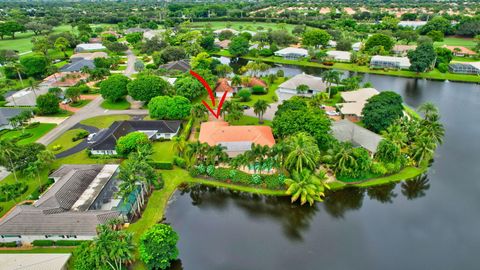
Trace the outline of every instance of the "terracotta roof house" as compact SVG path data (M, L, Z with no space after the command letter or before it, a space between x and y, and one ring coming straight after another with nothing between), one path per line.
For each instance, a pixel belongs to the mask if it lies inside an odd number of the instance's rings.
M359 90L341 92L342 99L344 100L344 103L337 103L337 107L342 115L348 119L354 122L360 121L362 117L362 112L363 108L367 102L368 99L375 95L379 94L378 89L370 88L357 89Z
M261 79L256 77L251 77L249 81L243 85L246 87L261 86L267 89L267 83Z
M472 56L476 54L477 53L472 50L462 46L450 46L444 45L443 47L448 49L453 52L454 55L456 56L463 57L468 56Z
M30 243L36 240L48 239L53 240L69 239L82 240L92 240L97 234L97 226L105 223L112 219L118 218L129 219L136 209L136 195L118 199L116 192L120 183L117 179L119 164L91 164L89 165L64 165L49 176L54 179L55 183L31 205L18 205L0 220L0 242L20 241L24 243Z
M303 73L301 73L280 84L277 90L280 93L291 95L291 96L296 95L302 95L311 96L321 92L325 92L327 88L327 84L319 77L317 77ZM298 94L297 87L301 85L307 85L309 89L306 93Z
M225 94L223 93L227 92L227 97L231 97L233 95L234 89L231 85L229 80L226 78L219 78L217 82L215 87L215 91L216 97L220 98Z
M395 45L392 50L394 54L398 55L399 56L404 56L411 50L415 50L417 46L415 45Z
M56 87L68 87L73 86L80 82L81 81L86 81L86 80L89 76L89 74L82 73L76 72L62 72L60 76L53 82L52 82L51 86Z
M215 46L216 45L223 49L227 49L229 46L231 42L231 40L227 40L229 39L215 42Z
M376 153L378 145L383 138L379 135L350 121L346 119L342 120L333 122L331 128L333 136L338 140L342 142L349 142L353 144L353 146L359 146L364 148L373 154Z
M271 127L267 126L230 126L227 122L221 121L202 122L199 137L199 142L206 143L212 146L219 145L226 147L226 152L230 157L234 157L251 149L251 145L255 144L273 146L275 143Z
M145 133L149 139L154 140L162 138L169 139L175 136L180 131L181 121L177 120L159 120L145 121L141 120L135 121L115 121L108 129L104 129L98 132L92 139L92 145L90 148L91 153L97 155L113 155L117 154L115 147L118 139L121 137L133 132L139 131Z
M189 60L185 59L182 60L174 61L161 65L159 68L170 70L177 70L183 72L189 71L191 68Z

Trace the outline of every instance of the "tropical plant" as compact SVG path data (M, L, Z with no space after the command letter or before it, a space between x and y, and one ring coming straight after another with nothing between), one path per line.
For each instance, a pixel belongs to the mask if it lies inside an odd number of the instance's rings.
M320 156L320 152L316 143L315 139L306 133L300 132L286 139L286 144L288 153L285 159L285 167L291 171L301 171L305 169L313 170L317 167L317 163Z
M139 250L141 260L147 265L148 269L166 269L170 266L170 262L178 258L178 250L176 245L179 238L177 233L173 230L171 226L164 224L155 224L141 236Z
M329 188L328 185L323 182L325 174L321 172L322 179L312 175L309 170L304 170L300 172L294 171L292 174L292 178L285 180L285 183L288 187L286 194L292 196L291 201L292 203L300 199L301 206L308 202L312 206L315 201L323 202L324 192L325 188Z
M270 106L265 100L260 99L256 101L253 106L254 112L258 117L259 119L259 123L262 124L263 122L263 116L266 111Z
M17 155L17 152L15 144L6 139L2 139L1 141L0 139L0 161L5 162L10 164L10 165L7 169L12 172L14 176L15 182L19 182L16 174L15 167L13 160Z
M433 157L434 152L436 147L436 145L433 139L429 137L424 136L421 136L417 137L412 146L410 156L416 161L418 165L421 165L424 161L428 160Z
M309 86L304 84L299 84L301 85L298 85L296 89L298 94L304 94L309 90Z
M323 71L322 76L323 80L327 83L328 95L330 99L331 95L331 87L333 83L339 84L340 78L341 73L337 71L333 70L328 70L324 72Z

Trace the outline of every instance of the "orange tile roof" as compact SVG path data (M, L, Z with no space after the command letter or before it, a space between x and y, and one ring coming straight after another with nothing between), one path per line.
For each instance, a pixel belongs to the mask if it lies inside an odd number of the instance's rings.
M260 86L264 87L265 89L267 86L267 84L261 79L254 77L252 77L249 82L244 85L247 87Z
M465 47L461 46L449 46L445 45L442 47L444 47L455 53L458 52L454 49L458 49L461 51L458 51L460 53L469 55L473 55L477 54L473 51Z
M217 82L215 89L216 92L233 92L233 88L229 85L228 80L225 78L220 78Z
M211 121L202 123L199 136L199 142L206 143L212 146L217 145L223 142L249 142L261 145L273 146L275 143L271 127L267 126L230 126L226 121Z

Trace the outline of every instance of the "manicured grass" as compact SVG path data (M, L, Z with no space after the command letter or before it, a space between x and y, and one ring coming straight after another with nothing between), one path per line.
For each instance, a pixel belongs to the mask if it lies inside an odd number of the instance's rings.
M80 100L74 103L73 102L71 103L70 104L71 107L79 108L83 107L92 101L88 99L83 99L85 100Z
M103 101L101 105L102 108L112 110L126 110L130 108L130 103L126 100L124 99L117 102L112 102L108 100Z
M37 127L29 129L25 129L24 133L31 133L34 135L30 137L19 141L18 140L18 144L22 145L35 142L37 140L54 128L57 124L47 123L40 123ZM0 138L1 139L12 139L16 137L21 135L23 132L23 130L13 130L3 134Z
M388 176L376 178L357 184L352 185L358 187L366 187L384 184L393 182L397 182L409 179L417 176L425 172L428 168L426 167L422 168L412 167L406 167L399 172L395 174Z
M35 248L27 249L18 249L0 250L0 254L16 254L27 253L25 254L32 253L36 253L34 254L43 253L71 253L76 249L73 247L33 247Z
M175 152L173 148L174 143L171 141L165 141L161 142L154 142L153 145L153 153L151 157L153 160L158 161L168 162L172 162L175 154Z
M115 70L123 71L126 70L127 66L125 65L122 65L118 66L119 67Z
M237 121L235 121L230 124L235 125L259 125L272 126L272 121L264 119L262 124L259 124L259 122L258 117L255 117L243 115L241 119Z
M275 102L276 98L277 98L276 91L279 85L284 82L285 78L277 78L275 82L273 84L269 84L268 91L265 95L251 95L251 100L246 102L242 102L235 98L234 100L238 102L243 105L247 105L253 108L253 104L259 100L264 100L269 103L271 103ZM266 78L263 79L266 80Z
M86 131L83 129L73 129L67 131L50 144L47 147L47 149L55 153L59 153L69 149L77 145L82 142L82 140L72 141L72 140L79 132ZM56 146L58 145L62 146L62 148L56 151L53 150L54 146Z
M93 126L101 129L104 128L108 128L112 123L116 121L129 120L131 117L128 115L110 115L106 116L99 116L83 120L79 123L86 125Z
M447 37L441 42L436 42L435 41L434 46L441 46L445 45L452 46L462 46L470 48L474 48L476 44L475 43L473 39L464 38L452 37Z
M54 163L53 167L59 167L64 164L120 164L122 160L120 159L98 158L90 158L87 153L86 150L84 150L77 153L63 158L57 159Z
M68 63L69 62L65 60L54 64L54 66L58 67L56 68L61 68L62 67Z
M386 71L382 69L371 69L367 66L359 66L355 64L345 63L336 63L332 66L327 66L320 63L305 61L307 60L289 60L274 56L270 57L258 57L244 56L245 59L255 61L257 60L266 62L309 67L316 67L321 68L347 70L364 73L368 73L401 77L414 78L421 78L439 80L445 80L467 82L480 82L480 77L475 75L444 73L439 72L437 69L426 73L418 73L406 70L390 70ZM223 50L212 54L231 57L228 51Z
M195 22L191 23L192 27L202 28L206 26L206 25L210 25L213 30L227 28L227 24L231 24L230 28L239 31L246 31L246 30L255 32L259 31L256 27L261 27L265 28L261 31L265 31L269 29L276 30L285 29L290 33L296 25L288 24L271 23L263 22L241 22L219 21L211 21L209 22ZM242 27L242 29L239 28Z
M404 107L404 111L411 117L417 119L421 119L421 117L417 112L416 110L412 108L407 105L404 104L403 107Z

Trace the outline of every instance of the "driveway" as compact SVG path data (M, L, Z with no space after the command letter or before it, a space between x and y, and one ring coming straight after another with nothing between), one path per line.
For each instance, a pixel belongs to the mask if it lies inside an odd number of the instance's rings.
M69 118L64 121L58 125L52 130L36 141L45 145L47 145L52 142L59 136L76 125L76 124L85 119L91 118L96 116L115 115L123 114L132 115L148 115L148 110L137 109L125 110L106 110L100 107L100 105L104 100L100 95L88 104L82 108Z
M130 50L126 51L127 59L127 66L125 70L124 71L124 75L128 77L130 77L135 73L136 73L134 66L137 59L133 52L129 49Z
M7 171L5 167L0 166L0 181L6 178L10 173L11 172Z

